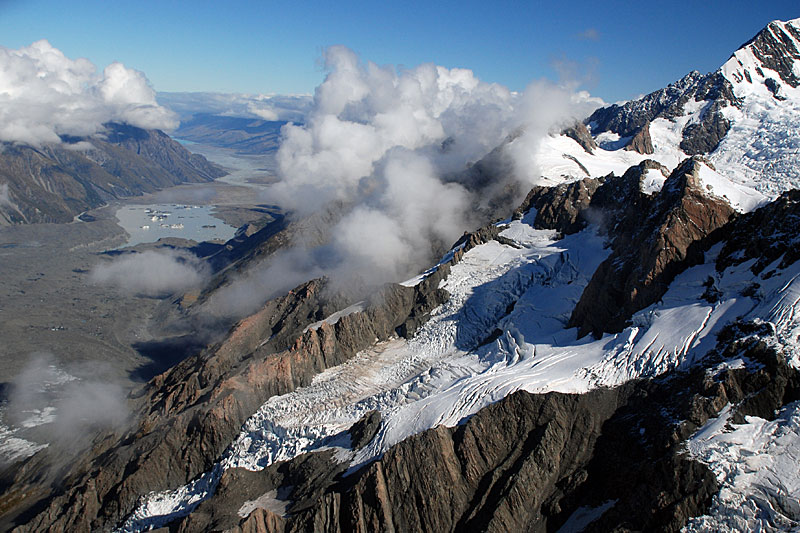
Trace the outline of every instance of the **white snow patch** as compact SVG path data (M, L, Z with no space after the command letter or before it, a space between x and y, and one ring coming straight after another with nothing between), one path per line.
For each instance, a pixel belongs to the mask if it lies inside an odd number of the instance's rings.
M618 500L610 500L595 508L585 507L580 507L574 512L556 533L580 533L589 525L601 517L602 515L616 504Z
M726 118L732 122L731 128L718 147L710 156L718 171L733 181L752 186L768 196L773 197L786 190L800 187L800 87L794 88L783 82L778 73L763 66L753 53L751 47L747 46L737 51L721 68L722 74L732 83L735 95L743 101L741 107L727 106L723 111ZM787 23L776 22L778 30L783 34L777 38L791 40L800 50L800 44L784 27L789 24L799 27L795 20ZM783 100L776 99L764 83L769 77L779 85L779 95ZM799 68L795 60L794 71Z
M271 490L254 500L246 501L240 508L237 513L241 519L249 516L255 509L259 508L267 510L277 514L283 516L287 513L287 509L290 502L286 500L278 499L278 490Z
M24 459L33 455L42 449L46 448L49 444L40 444L15 436L19 429L13 429L0 423L0 462L5 462L12 463Z
M549 136L542 140L537 150L529 155L532 161L531 165L539 169L539 176L528 176L531 184L551 185L587 177L587 175L575 161L564 156L571 156L587 169L590 177L601 177L609 174L622 175L629 168L647 158L656 158L652 156L644 156L634 151L620 150L606 150L601 147L596 148L593 154L589 154L574 140L564 135Z
M709 466L723 487L715 497L709 515L691 519L683 531L785 531L800 528L800 447L800 402L795 402L782 409L775 420L769 421L756 417L746 417L747 424L730 425L731 406L723 410L718 418L710 420L686 443L689 453Z
M736 183L720 174L703 164L699 169L699 177L703 186L711 195L725 199L737 212L749 212L754 210L769 202L769 198L751 187Z
M660 192L666 179L663 173L657 169L647 169L640 185L640 190L644 193L650 195Z

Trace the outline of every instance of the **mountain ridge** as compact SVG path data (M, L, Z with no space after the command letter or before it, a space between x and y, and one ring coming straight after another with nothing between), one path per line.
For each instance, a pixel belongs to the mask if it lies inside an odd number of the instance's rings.
M0 155L0 176L5 194L0 204L0 224L36 223L45 222L63 223L72 222L76 215L115 199L133 196L186 182L200 183L210 181L224 175L225 171L198 155L190 153L162 132L155 130L150 131L122 124L111 123L106 125L106 137L98 136L87 139L71 139L59 145L47 145L37 148L25 145L4 143Z

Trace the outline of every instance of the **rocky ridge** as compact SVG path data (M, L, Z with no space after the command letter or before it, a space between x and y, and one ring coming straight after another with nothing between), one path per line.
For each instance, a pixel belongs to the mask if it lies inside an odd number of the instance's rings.
M738 106L741 102L735 95L730 82L720 71L704 75L694 70L681 79L665 88L649 94L638 100L630 101L621 105L615 104L597 110L585 120L585 124L589 127L593 136L606 132L614 133L623 138L630 137L629 145L632 149L641 153L653 153L652 145L648 146L646 140L649 136L649 124L656 119L661 118L672 120L686 114L688 103L696 101L703 103L699 122L687 124L683 130L680 148L688 155L708 153L714 150L730 128L730 122L721 111L727 106Z
M521 392L483 411L456 429L437 428L404 442L358 474L342 477L344 470L322 454L297 459L288 466L273 465L264 475L232 469L221 478L219 492L175 528L187 531L210 527L278 530L389 527L517 527L519 519L542 528L566 520L580 502L590 501L581 487L593 486L598 476L585 477L594 463L622 468L613 456L598 455L604 428L642 396L653 396L656 384L647 381L579 396L552 394L528 397ZM259 312L239 322L223 340L152 380L137 397L140 408L137 427L124 435L110 435L99 441L54 491L55 497L35 491L37 458L21 470L3 502L23 510L17 531L35 531L47 527L105 530L121 523L143 493L179 486L207 471L237 434L243 422L267 399L309 383L315 374L343 362L375 342L398 334L409 338L448 294L437 287L467 250L494 239L504 242L493 223L458 240L450 261L437 265L418 286L388 285L359 311L341 317L337 322L306 329L349 303L326 290L324 280L313 280L266 304ZM677 273L702 259L705 248L727 236L750 230L754 240L745 246L757 253L789 238L778 228L798 221L794 192L746 217L735 218L728 203L705 192L697 176L703 159L691 157L667 178L659 193L642 193L642 181L649 170L665 171L660 164L648 160L620 175L532 189L514 217L535 209L534 226L570 234L596 223L606 235L613 252L594 274L570 319L584 333L603 331L610 324L621 328L633 312L658 299ZM667 456L646 455L641 465L657 464L672 497L640 508L660 510L654 515L637 517L641 526L679 523L704 510L716 487L701 466L679 458L677 444L729 399L739 402L749 394L736 392L753 386L737 382L721 392L716 388L712 407L676 437L665 436ZM402 473L425 469L437 472L457 489L450 500L434 500L415 514L408 512L425 492L446 493ZM288 507L290 522L257 506L240 525L229 502L258 500L271 491ZM480 438L498 449L495 459L473 449L481 440L475 437L467 448L462 439L481 421ZM356 443L368 442L375 419L352 431ZM537 502L526 515L516 507L515 501ZM638 449L633 442L615 442L610 448ZM562 464L549 463L564 450L569 450ZM26 501L20 494L33 494L36 501ZM733 251L720 257L740 260ZM788 392L771 394L782 402ZM508 435L499 430L504 427L517 428ZM789 248L787 240L776 253Z
M589 178L553 187L536 187L530 192L517 213L518 217L527 209L536 209L535 227L542 229L555 229L565 234L576 233L590 223L598 224L607 235L613 251L593 275L570 319L569 327L579 327L579 336L620 331L634 312L656 302L664 293L675 275L703 259L703 253L714 241L713 233L731 220L735 212L727 202L711 195L703 188L699 178L700 165L706 164L696 156L686 160L671 173L660 192L652 195L642 191L642 182L648 169L663 171L663 166L654 161L646 160L619 177L611 175L600 179Z

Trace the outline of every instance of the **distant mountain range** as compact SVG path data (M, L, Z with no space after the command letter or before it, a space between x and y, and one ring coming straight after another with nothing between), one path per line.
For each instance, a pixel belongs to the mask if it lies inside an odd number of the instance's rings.
M270 121L250 118L234 117L201 113L196 114L181 122L180 127L173 133L174 137L204 144L233 149L240 153L249 154L262 154L276 151L280 145L281 128L288 122L284 121Z

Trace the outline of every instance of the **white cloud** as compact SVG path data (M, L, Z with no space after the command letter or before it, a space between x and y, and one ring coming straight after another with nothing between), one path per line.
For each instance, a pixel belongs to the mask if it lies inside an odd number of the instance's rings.
M17 50L0 47L0 119L0 140L36 145L60 142L60 135L88 136L102 131L104 122L117 121L144 128L173 130L178 124L175 114L157 104L154 91L142 72L114 63L105 68L101 75L89 60L82 58L72 60L44 39Z
M127 421L130 414L124 388L113 380L111 367L103 361L91 361L68 364L60 363L54 355L48 353L32 354L20 373L10 381L8 397L3 413L4 421L20 428L37 427L37 437L58 446L59 452L76 451L87 445L87 435L96 430L120 427ZM70 459L72 455L60 456L53 454L52 458L59 463Z
M281 181L269 189L270 200L302 217L333 205L344 210L338 222L330 228L329 242L312 253L302 243L218 292L210 308L232 310L240 300L249 302L243 312L252 311L259 301L323 273L333 279L339 288L364 287L388 281L398 281L414 275L436 258L433 252L453 243L466 230L476 225L476 206L486 204L486 196L519 179L527 185L535 176L526 170L516 175L511 172L477 192L473 183L458 182L463 177L471 180L463 170L502 143L513 132L524 130L526 147L581 115L587 96L544 82L534 85L524 94L513 93L503 86L481 82L472 71L425 64L408 70L361 62L355 53L343 46L330 47L323 56L328 74L315 93L313 105L303 125L289 124L282 128L283 139L277 155Z
M429 64L406 70L361 63L354 52L336 45L325 52L325 63L330 72L315 93L314 106L304 126L288 125L283 130L284 139L277 156L283 182L275 191L285 206L310 212L329 200L353 198L361 179L372 176L381 160L391 157L391 152L399 148L424 152L438 173L461 169L467 161L475 161L500 143L514 125L516 96L503 86L481 82L467 69L449 69ZM308 203L305 195L295 194L299 191L315 190L315 202ZM449 139L450 151L441 151L441 144Z
M524 125L522 133L506 146L506 153L510 156L519 179L529 183L535 183L542 174L543 170L538 163L537 154L542 141L549 133L589 115L593 110L602 105L602 100L592 97L586 92L575 92L569 88L546 81L538 81L530 84L523 93L519 106L519 113Z
M127 292L151 296L160 296L197 287L206 279L207 271L195 257L185 253L169 251L155 251L149 250L141 253L125 254L108 263L96 265L90 273L90 281L98 284L115 286Z

